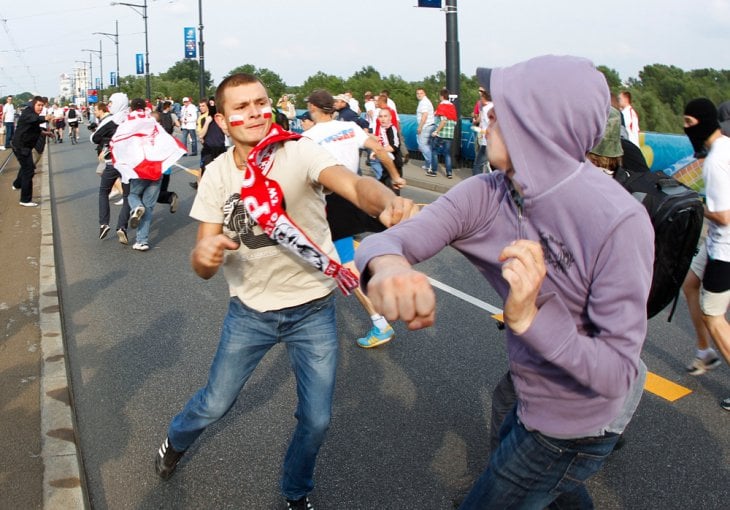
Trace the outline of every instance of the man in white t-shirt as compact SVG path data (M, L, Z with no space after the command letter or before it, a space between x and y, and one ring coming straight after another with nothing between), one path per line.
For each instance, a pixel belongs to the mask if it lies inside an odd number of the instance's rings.
M192 268L202 279L212 278L222 266L229 291L229 310L225 318L217 351L210 369L207 385L198 391L172 421L155 461L156 473L165 480L172 475L182 455L205 429L226 414L263 356L278 342L286 346L297 383L296 427L284 460L280 488L289 508L310 508L307 494L314 489L313 477L317 454L324 440L330 422L338 352L334 292L340 281L333 278L341 273L325 216L324 197L326 189L337 193L389 226L415 214L418 208L372 179L360 177L338 163L329 153L308 138L298 138L274 125L267 90L258 78L249 74L232 74L217 87L215 120L235 145L208 165L200 183L190 215L199 222L197 240L191 255ZM269 235L258 224L266 210L277 211L277 228ZM296 227L292 236L278 236L280 220ZM297 247L296 254L285 246Z
M435 128L434 121L434 108L426 93L425 89L421 88L416 88L416 95L418 102L416 113L416 119L418 123L417 130L417 139L418 147L424 159L423 169L430 171L430 167L432 155L431 145L432 133Z
M375 99L371 91L366 91L364 94L364 105L365 109L366 119L368 121L370 133L374 133L376 125L377 117L377 108Z
M639 135L640 130L639 125L639 118L637 113L633 107L631 101L631 93L628 91L622 91L619 95L618 100L625 127L628 132L629 140L637 146L640 146Z
M188 155L193 156L197 156L197 134L196 129L197 125L198 111L197 107L191 103L190 98L184 97L182 101L183 105L180 111L179 120L182 134L181 139L182 144L187 148L187 141L190 137L192 150Z
M686 105L684 113L684 127L696 153L701 153L705 149L709 149L702 168L702 174L705 185L705 216L709 224L705 247L692 261L691 271L697 276L702 283L699 299L703 322L727 364L730 364L730 325L725 316L730 304L730 139L721 133L716 106L707 98L699 98L691 101ZM721 407L730 412L730 397L721 402Z
M2 109L2 119L5 129L5 141L4 146L7 147L11 147L12 138L14 133L15 125L15 108L13 104L13 95L8 95ZM0 147L1 150L5 147Z

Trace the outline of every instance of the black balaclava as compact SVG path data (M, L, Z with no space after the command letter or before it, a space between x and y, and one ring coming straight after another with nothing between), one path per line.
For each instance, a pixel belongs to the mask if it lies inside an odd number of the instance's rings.
M708 98L700 98L690 101L685 108L684 115L693 117L698 120L698 124L684 129L695 151L695 157L699 158L705 156L707 152L704 142L720 127L718 120L718 113L714 104Z

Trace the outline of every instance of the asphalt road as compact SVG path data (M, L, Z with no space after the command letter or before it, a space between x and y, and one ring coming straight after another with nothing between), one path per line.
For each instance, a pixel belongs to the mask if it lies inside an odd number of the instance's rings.
M285 350L275 347L263 361L228 415L206 431L183 459L174 477L164 483L154 474L153 459L171 418L205 381L227 305L227 291L221 274L206 282L192 274L188 261L197 225L187 216L194 196L185 173L174 174L171 187L182 199L176 215L159 203L155 210L150 252L141 253L119 244L114 236L98 241L97 203L98 181L91 144L50 146L59 285L82 462L89 499L93 508L282 509L277 486L281 461L294 424L295 389ZM507 368L503 336L486 312L448 293L437 291L438 313L435 327L413 333L396 323L396 339L385 347L366 351L356 347L353 340L369 328L369 319L354 298L337 297L341 351L332 427L320 455L312 499L318 509L451 509L454 499L464 494L485 465L491 389ZM672 324L663 314L651 321L643 358L651 371L694 391L673 403L647 392L626 434L627 445L613 455L589 486L598 509L725 509L730 495L730 415L718 406L719 399L730 396L730 370L725 366L701 378L686 376L683 368L693 354L693 335L683 301ZM420 267L433 278L498 307L501 303L464 258L452 250L447 250ZM419 202L434 201L436 193L410 188L404 193ZM113 223L119 208L112 205Z

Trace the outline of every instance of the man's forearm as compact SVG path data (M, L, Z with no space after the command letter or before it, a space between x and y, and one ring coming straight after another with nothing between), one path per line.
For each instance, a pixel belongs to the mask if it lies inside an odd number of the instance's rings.
M381 183L373 178L359 178L356 184L356 188L357 206L364 211L372 216L377 217L388 205L395 197L394 193Z

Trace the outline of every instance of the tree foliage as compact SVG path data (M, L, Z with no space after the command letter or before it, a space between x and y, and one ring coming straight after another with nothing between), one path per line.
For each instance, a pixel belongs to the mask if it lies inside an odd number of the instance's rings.
M631 77L623 81L617 71L605 66L598 66L598 70L604 74L611 92L617 94L624 89L632 93L633 105L639 114L642 131L649 131L682 133L682 111L688 101L697 97L707 97L717 104L730 99L730 70L701 69L686 71L676 67L659 64L652 64L644 67L636 78ZM275 100L285 93L292 95L298 108L305 108L304 99L313 89L324 88L334 95L348 91L362 103L364 92L370 91L376 94L386 88L402 113L414 113L417 105L415 89L423 86L432 102L437 103L439 90L446 85L446 76L443 70L417 81L408 81L397 75L383 76L374 66L365 66L346 78L329 74L319 71L309 77L299 86L288 86L275 71L246 64L232 69L226 76L239 72L257 75L266 86L271 97ZM160 75L151 77L152 96L171 96L179 100L183 96L198 97L198 62L194 60L181 60ZM476 77L462 74L460 78L460 108L462 116L469 117L478 98L478 84ZM120 77L120 88L131 97L144 97L145 81L143 76ZM206 84L210 96L215 92L209 73L205 71ZM105 95L109 95L113 89L108 89Z

